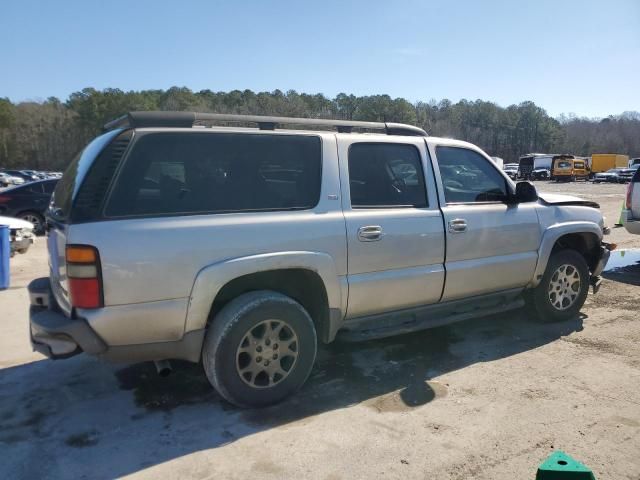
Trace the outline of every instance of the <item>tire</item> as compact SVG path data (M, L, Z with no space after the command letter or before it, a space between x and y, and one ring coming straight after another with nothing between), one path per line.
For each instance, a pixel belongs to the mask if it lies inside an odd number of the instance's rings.
M537 319L543 322L565 321L576 316L585 302L589 288L589 271L585 259L576 250L566 249L552 253L540 284L529 293L527 300ZM549 291L553 288L561 288L563 292L570 294L568 296ZM568 279L564 285L561 280L563 266ZM579 276L579 285L576 281ZM560 274L558 278L555 273ZM575 293L574 297L571 292Z
M45 231L45 221L43 216L39 213L31 211L27 211L19 214L17 218L30 222L34 224L34 233L41 236Z
M216 315L205 337L202 356L204 370L209 381L219 394L229 402L240 407L261 407L276 403L291 395L301 387L309 376L315 360L317 349L317 339L314 323L307 311L296 301L280 293L265 290L252 292L241 295L230 302ZM276 328L283 325L278 332L265 335L270 327ZM281 373L272 371L279 366ZM284 342L290 342L286 348Z

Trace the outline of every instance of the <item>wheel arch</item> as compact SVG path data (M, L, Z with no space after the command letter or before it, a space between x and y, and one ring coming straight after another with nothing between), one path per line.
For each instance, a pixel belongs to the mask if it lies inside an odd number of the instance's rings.
M570 223L559 224L551 226L544 232L538 254L538 260L532 281L529 287L534 287L538 285L543 276L550 257L555 251L565 248L576 250L584 257L591 272L594 269L599 259L599 248L602 238L602 230L597 224L590 222L568 222Z
M309 312L315 324L319 338L326 343L332 341L340 326L346 310L346 279L337 275L334 261L328 254L319 252L281 252L277 253L262 254L232 259L205 267L197 275L192 290L185 323L185 332L206 328L207 324L229 301L246 292L258 290L269 290L279 292L296 300Z

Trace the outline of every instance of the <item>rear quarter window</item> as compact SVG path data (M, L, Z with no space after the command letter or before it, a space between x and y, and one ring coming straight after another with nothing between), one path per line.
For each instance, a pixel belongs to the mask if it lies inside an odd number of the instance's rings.
M91 142L72 160L54 189L51 212L56 220L61 220L68 219L71 211L72 202L93 162L99 154L122 130L114 130L97 137Z
M321 140L318 136L301 135L186 133L148 133L140 136L132 147L109 198L105 211L107 217L172 215L185 214L312 209L319 201L321 182Z

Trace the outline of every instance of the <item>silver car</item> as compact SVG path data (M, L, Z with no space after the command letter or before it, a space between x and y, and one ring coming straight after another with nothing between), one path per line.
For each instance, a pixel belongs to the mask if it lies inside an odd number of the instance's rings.
M19 177L10 175L4 172L0 172L0 187L6 187L16 185L20 185L26 182L23 179Z
M539 195L527 181L516 184L478 147L462 141L427 136L422 129L403 124L165 112L134 112L105 126L107 132L91 142L71 164L56 188L48 215L50 277L36 280L29 287L31 298L31 339L33 348L52 358L64 358L83 352L116 361L154 361L163 369L168 358L202 362L209 381L226 400L241 406L268 405L287 397L303 384L313 366L318 342L371 339L419 330L527 305L543 321L565 320L579 313L591 284L596 288L609 254L602 215L595 203L560 195ZM255 127L211 126L222 122Z
M640 234L640 169L637 169L627 188L625 203L622 212L623 225L628 232L636 235Z

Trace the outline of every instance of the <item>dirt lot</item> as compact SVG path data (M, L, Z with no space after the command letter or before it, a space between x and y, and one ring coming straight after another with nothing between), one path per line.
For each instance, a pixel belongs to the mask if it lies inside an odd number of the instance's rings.
M640 326L639 317L640 251L629 250L615 259L617 265L630 265L608 273L599 295L590 295L580 318L559 324L536 324L520 311L380 341L357 344L336 344L323 348L309 382L297 396L286 403L263 410L237 410L224 402L209 388L199 366L178 363L174 376L160 380L151 364L109 365L83 355L55 363L31 352L27 336L27 282L46 273L45 241L41 238L31 252L13 259L11 289L0 294L0 478L109 478L132 475L142 478L310 478L329 479L368 478L475 479L508 480L534 478L537 465L554 450L562 449L592 468L598 479L640 479ZM616 223L624 193L623 185L538 184L539 190L578 194L601 203L609 225ZM640 240L618 227L608 238L626 249L640 248Z

